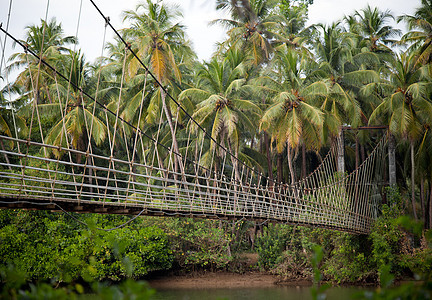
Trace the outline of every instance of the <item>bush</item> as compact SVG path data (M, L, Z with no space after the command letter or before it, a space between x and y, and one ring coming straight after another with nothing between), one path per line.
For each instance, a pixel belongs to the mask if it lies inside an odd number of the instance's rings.
M397 219L401 214L399 207L401 200L401 196L396 188L388 188L390 206L383 204L382 207L382 214L375 222L369 237L372 243L372 256L371 258L377 270L379 277L381 275L388 266L391 273L399 276L402 272L401 263L400 265L401 251L404 237L404 233L399 226Z
M86 280L105 279L118 280L127 276L136 278L144 275L151 271L171 268L173 257L166 234L160 229L156 227L141 227L139 221L128 227L109 232L100 231L83 226L70 218L66 215L46 212L6 211L0 213L0 269L4 269L12 264L18 272L26 274L28 280L52 280L69 282L81 278ZM97 223L101 216L87 215L85 216L74 216L90 223ZM125 218L119 217L109 217L111 223L104 219L105 226L110 227L115 226ZM6 225L5 218L9 221L10 225Z
M94 246L90 262L91 266L95 269L98 279L108 278L112 280L118 280L125 277L139 278L154 270L162 270L171 268L173 258L172 253L169 247L167 236L160 228L154 227L147 227L134 230L124 228L106 233L97 232L99 241Z
M96 300L111 299L136 299L147 300L153 295L155 291L149 287L148 283L141 281L136 281L129 279L115 285L104 283L94 282L85 288L79 283L74 284L70 283L60 287L46 282L25 284L25 275L12 268L8 268L0 272L0 277L2 284L0 294L0 299L51 299L55 300L62 299L92 299Z
M263 235L258 238L256 242L256 249L259 255L258 265L262 269L271 269L277 266L276 265L282 261L281 257L283 252L286 248L286 244L292 230L292 226L276 224L278 225L269 224L265 229Z
M180 267L188 269L195 269L199 268L206 269L225 268L231 262L233 258L230 245L232 238L227 229L222 226L227 225L214 220L196 220L183 218L181 219L170 219L165 222L165 229L169 236L173 253L174 253L176 262Z
M331 240L333 247L324 263L323 270L323 274L327 280L330 280L339 283L359 282L364 281L369 281L373 275L370 271L370 267L368 251L370 246L365 236L354 235L347 233L334 232L331 238Z

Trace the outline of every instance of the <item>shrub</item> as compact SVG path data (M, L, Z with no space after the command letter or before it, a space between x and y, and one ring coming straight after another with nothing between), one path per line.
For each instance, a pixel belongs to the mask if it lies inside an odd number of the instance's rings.
M154 270L162 270L171 268L173 257L171 252L166 234L160 228L154 227L147 227L134 230L124 228L106 233L97 232L99 240L94 246L92 254L93 258L89 262L94 269L99 279L108 278L112 280L118 280L125 277L139 278Z
M369 280L371 275L368 251L370 247L366 237L364 236L354 235L347 233L334 232L331 238L331 240L333 247L324 263L323 270L323 274L327 280L335 281L340 284L341 283L365 281Z
M399 207L401 201L401 197L396 188L389 188L389 200L390 206L383 204L382 207L382 213L380 217L378 217L374 224L369 237L372 243L372 261L375 265L379 277L388 266L391 273L397 276L401 274L402 270L400 263L401 247L403 242L404 234L400 228L397 219L401 213Z
M187 269L190 268L194 269L199 268L210 269L226 267L233 259L231 251L230 243L232 239L231 234L229 234L227 228L223 228L222 224L214 220L196 220L182 218L184 219L170 219L165 223L166 231L169 235L172 249L176 261L179 266Z
M259 255L258 264L260 268L265 269L269 269L274 268L277 264L281 262L281 256L283 252L286 248L286 243L290 235L291 227L287 225L283 225L277 224L278 225L269 224L264 231L263 235L258 238L256 242L256 249Z
M141 227L139 221L128 227L108 232L100 231L83 226L65 215L46 212L35 212L17 211L12 213L7 211L0 211L0 269L5 269L9 265L13 265L17 271L26 274L28 280L52 280L69 282L83 277L85 280L104 279L118 280L127 276L136 278L144 275L151 271L171 268L173 257L166 234L159 228L153 226ZM96 223L102 216L86 215L88 216L74 216L90 223ZM104 221L107 227L116 226L123 218L110 217L112 222ZM4 219L10 221L10 225L5 225Z

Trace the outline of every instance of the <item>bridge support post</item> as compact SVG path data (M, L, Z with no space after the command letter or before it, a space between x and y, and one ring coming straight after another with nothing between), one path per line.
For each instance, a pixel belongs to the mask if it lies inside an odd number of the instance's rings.
M344 174L345 170L344 147L344 132L342 128L341 127L337 140L337 169L340 174Z
M389 174L389 186L392 186L396 184L396 168L395 149L395 139L393 135L389 132L388 133L388 146Z

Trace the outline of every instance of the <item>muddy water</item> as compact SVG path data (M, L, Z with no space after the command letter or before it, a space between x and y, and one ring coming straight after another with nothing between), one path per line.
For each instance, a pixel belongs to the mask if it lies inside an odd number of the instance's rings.
M296 300L304 299L306 300L313 299L311 293L311 287L307 286L274 286L276 287L256 288L209 288L201 289L197 288L181 289L158 289L157 293L150 299L155 300L172 300L176 299L183 300L214 300L218 299L253 300L273 300L282 299L287 300L291 299ZM325 292L326 296L326 299L353 299L357 295L369 290L371 289L359 287L332 287Z

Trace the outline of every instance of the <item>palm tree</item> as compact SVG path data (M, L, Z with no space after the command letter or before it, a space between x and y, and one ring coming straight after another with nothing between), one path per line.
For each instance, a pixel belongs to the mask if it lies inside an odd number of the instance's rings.
M432 122L432 118L423 123L421 135L419 139L420 142L418 148L417 161L417 178L420 178L420 195L421 205L423 216L425 228L432 228L432 136L431 132ZM427 190L427 184L429 187Z
M390 47L397 42L392 39L400 35L401 31L392 27L389 23L395 19L389 10L381 11L368 5L363 9L355 12L351 15L345 17L344 20L348 26L348 30L345 34L350 37L352 43L351 50L353 58L357 60L355 68L359 68L362 64L364 69L375 71L382 76L387 76L388 70L384 67L387 60L391 60L394 54ZM369 117L381 101L373 97L363 97L358 92L358 88L354 88L354 92L361 110L361 125L367 125ZM365 131L354 132L355 140L355 163L356 169L360 164L360 148L364 160L364 146L370 137L369 133Z
M353 18L357 21L349 27L352 29L355 28L354 32L360 35L362 39L359 47L367 47L368 50L372 52L383 53L392 53L391 49L387 47L397 42L391 38L401 35L401 30L393 28L393 27L387 24L394 19L394 17L389 10L382 12L377 7L373 8L368 5L367 7L359 11L355 11Z
M138 4L135 11L124 11L124 20L131 20L131 27L123 30L127 40L131 41L131 48L137 55L140 59L149 61L149 69L154 75L157 81L161 84L154 100L160 98L163 110L171 132L172 138L173 152L179 153L179 149L175 129L172 118L172 112L170 107L166 101L166 93L164 87L173 86L173 80L181 81L181 75L175 57L175 51L179 56L182 53L191 53L190 48L185 40L183 26L178 23L173 24L174 19L181 16L180 11L174 7L169 7L159 3L154 3L150 0L144 3ZM128 64L128 73L130 77L135 76L141 67L137 59L131 54ZM175 169L179 168L183 173L183 166L180 156L174 155L175 161ZM142 9L143 13L139 13Z
M417 64L426 64L432 61L432 0L421 0L422 5L415 12L414 16L404 15L398 18L398 22L402 21L402 20L407 22L409 31L402 37L402 41L406 43L412 43L412 47L419 50L419 56L417 60Z
M86 151L89 143L92 141L87 138L92 137L96 145L100 145L106 137L107 132L107 128L103 121L98 118L97 114L93 116L93 110L92 106L96 104L85 97L81 91L86 89L86 85L88 80L88 66L85 62L84 57L80 51L76 52L70 51L69 55L62 56L62 68L56 70L63 74L70 74L70 83L64 80L58 80L49 87L49 95L50 93L54 103L42 104L37 105L41 114L52 117L55 121L53 126L49 131L45 140L46 143L58 146L67 147L68 143L75 149L82 151ZM57 156L62 155L56 149L52 152ZM76 159L80 164L81 157L79 154ZM63 116L64 110L66 112Z
M41 25L37 26L36 25L26 26L26 39L20 41L30 50L35 53L43 60L54 66L58 60L58 54L67 53L68 49L65 47L69 44L73 44L77 43L77 39L72 36L64 36L61 24L57 24L55 17L48 22L41 20ZM34 56L26 52L20 52L11 55L9 59L10 63L7 68L8 72L25 68L17 77L15 84L22 86L30 93L23 95L31 99L35 95L37 103L43 103L52 102L49 98L47 90L47 86L51 84L50 77L52 80L52 71L43 64Z
M0 134L5 135L9 137L22 138L22 137L26 138L27 132L27 128L26 124L25 119L16 115L17 103L11 102L6 98L8 94L10 94L13 92L17 92L12 85L6 85L0 92ZM9 159L6 153L6 147L13 148L14 142L8 142L6 146L2 138L0 138L0 146L3 151L4 159L9 166L10 164ZM11 169L10 165L9 167Z
M271 29L276 25L276 18L272 13L278 1L246 0L218 0L216 8L222 10L228 10L231 15L231 19L216 19L209 24L217 23L225 26L230 30L228 31L229 39L224 43L231 47L237 47L251 56L253 64L256 66L268 60L273 50L271 43L274 34Z
M242 97L246 87L245 85L246 81L243 77L244 73L242 64L234 64L229 56L220 63L214 58L209 63L205 63L198 73L196 87L184 90L179 96L180 101L184 98L189 97L196 103L196 110L192 116L193 119L197 120L199 125L209 130L213 139L227 148L234 156L230 156L233 166L236 180L240 179L238 172L238 164L239 150L241 138L241 132L245 130L255 131L254 120L257 120L260 112L259 107L250 100ZM198 126L190 122L189 129L195 132L198 130ZM215 144L212 140L211 147L214 151Z
M342 137L341 126L345 124L356 128L368 122L367 114L362 110L368 110L370 106L374 107L372 103L367 99L360 96L359 91L362 86L371 82L377 82L381 79L377 70L380 63L380 58L377 53L369 51L360 50L357 36L347 32L341 27L340 23L335 23L329 26L325 26L320 24L314 27L319 30L321 34L320 38L316 41L316 51L318 55L318 61L319 65L312 75L325 82L330 86L329 94L319 105L324 113L324 124L323 137L325 142L329 136L332 140L338 135L340 140ZM356 158L359 158L359 146L356 147ZM356 145L360 142L356 136ZM359 164L359 159L356 159L357 165Z
M275 45L284 44L294 48L301 49L305 52L309 51L304 45L305 43L310 42L311 30L305 27L307 20L307 6L303 5L296 6L287 1L282 1L282 3L277 6L277 14L275 17L276 21L275 29L272 31L277 39L274 43Z
M385 119L389 126L389 130L394 135L408 140L410 144L411 160L411 170L412 206L414 217L417 218L415 203L415 142L420 136L422 128L422 123L429 119L432 114L432 103L428 100L431 83L424 81L424 70L418 68L416 54L417 53L408 51L399 55L388 67L391 72L389 80L382 83L369 84L363 89L363 93L368 94L376 93L383 95L383 101L375 110L371 116L371 122L375 122L381 118Z
M277 74L273 71L267 76L258 79L256 83L263 86L263 91L272 97L273 104L266 110L260 122L260 130L268 131L276 142L276 148L280 154L287 145L288 157L288 162L291 178L291 183L295 183L295 174L292 162L292 157L291 152L302 144L316 150L319 148L321 141L321 131L324 119L323 114L319 108L314 106L318 97L326 98L329 88L324 82L311 82L308 78L304 76L306 71L310 65L307 60L302 58L297 52L291 49L284 47L275 52L275 57L272 63L271 70L278 70Z

